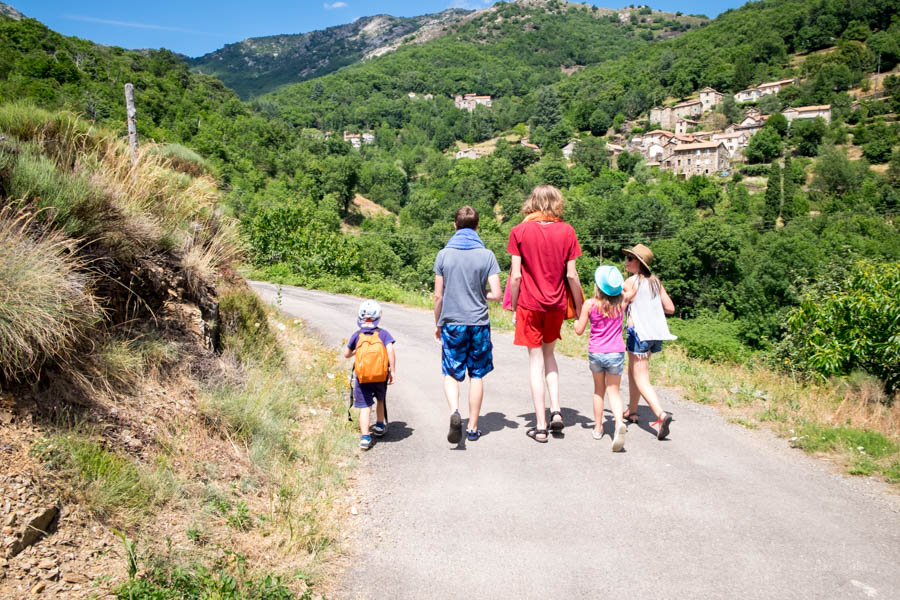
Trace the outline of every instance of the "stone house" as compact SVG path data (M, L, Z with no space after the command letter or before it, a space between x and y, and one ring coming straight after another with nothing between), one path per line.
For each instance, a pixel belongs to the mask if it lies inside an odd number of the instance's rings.
M455 106L460 109L472 112L478 104L488 107L492 107L492 99L490 95L480 96L473 93L463 95L456 95L454 98Z
M343 134L343 138L345 142L349 141L354 149L360 149L361 145L361 137L359 134L355 134L344 132Z
M676 120L674 129L676 134L683 135L687 134L687 130L691 128L696 128L699 124L697 121L689 119L684 118L680 118Z
M736 102L741 102L756 101L765 95L776 94L782 89L794 83L795 79L786 79L778 81L762 83L755 87L737 92L734 96Z
M680 144L672 146L669 153L663 160L660 165L662 169L671 171L677 175L687 178L696 175L710 175L730 168L730 159L728 151L722 141L714 141L710 142L699 142L688 144Z
M743 131L737 131L733 132L723 132L713 133L711 141L714 142L722 141L728 151L730 158L734 158L736 152L741 148L745 147L749 140L749 136Z
M456 151L455 158L458 159L464 159L462 158L475 159L480 158L483 154L473 148L462 150Z
M649 118L650 122L658 124L662 129L673 130L677 119L698 116L703 112L703 106L701 100L689 100L670 107L656 107L651 109Z
M796 119L813 119L817 117L821 117L829 124L831 120L831 105L813 105L815 106L795 107L784 110L782 113L787 119L789 123Z
M579 140L570 140L561 150L563 155L566 160L570 160L577 144Z
M528 148L532 150L536 153L540 153L540 147L535 144L529 142L530 138L526 136L520 139L520 145Z
M702 112L706 112L711 110L716 106L722 102L723 94L708 86L700 90L699 94L699 98L702 105Z

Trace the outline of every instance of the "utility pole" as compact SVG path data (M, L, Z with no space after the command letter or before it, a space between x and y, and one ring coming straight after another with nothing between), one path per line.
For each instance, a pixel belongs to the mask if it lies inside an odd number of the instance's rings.
M138 144L136 122L136 111L134 101L134 91L132 83L126 83L124 87L126 103L127 120L128 138L131 155L132 164L135 165L137 161Z

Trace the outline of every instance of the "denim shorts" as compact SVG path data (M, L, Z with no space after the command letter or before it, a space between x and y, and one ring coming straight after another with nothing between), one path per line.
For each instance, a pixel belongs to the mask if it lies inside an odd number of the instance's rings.
M593 353L589 352L588 355L590 371L594 373L607 373L615 376L623 374L625 352L601 353Z
M661 352L662 348L662 340L641 341L633 327L627 327L626 350L631 353L642 355Z

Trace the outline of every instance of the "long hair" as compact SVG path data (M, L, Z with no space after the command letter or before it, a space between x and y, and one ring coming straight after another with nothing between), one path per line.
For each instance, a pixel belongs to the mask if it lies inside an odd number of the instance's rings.
M526 215L539 211L549 214L560 219L563 217L563 213L565 201L563 196L559 189L551 185L540 185L533 190L529 197L523 205L522 212Z
M651 273L644 264L636 260L640 267L640 272L638 275L638 280L637 285L639 286L645 278L649 282L651 291L651 297L655 298L659 295L661 286L660 280L656 275Z
M606 294L595 284L593 297L596 301L591 311L596 310L604 317L617 317L621 315L624 309L623 304L624 304L623 295L621 293L615 296L610 296Z

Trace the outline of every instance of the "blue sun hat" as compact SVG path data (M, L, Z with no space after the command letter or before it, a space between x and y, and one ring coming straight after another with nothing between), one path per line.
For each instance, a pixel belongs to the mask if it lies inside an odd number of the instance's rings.
M620 272L615 266L609 265L601 265L596 269L594 278L597 286L605 295L613 297L618 296L622 292L624 284L624 280Z

